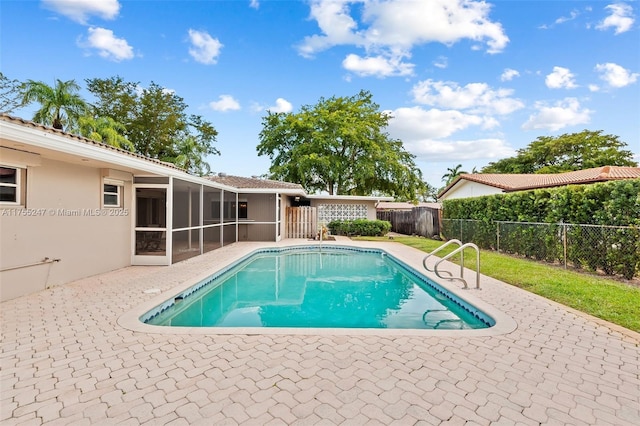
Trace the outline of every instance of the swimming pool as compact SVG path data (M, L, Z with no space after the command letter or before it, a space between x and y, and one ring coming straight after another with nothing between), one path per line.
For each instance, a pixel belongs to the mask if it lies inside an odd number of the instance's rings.
M496 322L488 315L456 296L382 250L347 247L302 247L261 249L210 276L144 314L139 318L148 325L179 327L238 327L424 329L478 329L492 327Z

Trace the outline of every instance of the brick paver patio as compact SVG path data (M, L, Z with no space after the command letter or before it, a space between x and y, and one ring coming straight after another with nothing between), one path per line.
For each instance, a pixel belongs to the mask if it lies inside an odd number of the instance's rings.
M458 334L454 331L421 335L360 333L264 334L260 335L171 332L151 333L127 326L123 314L164 296L144 292L153 287L165 292L199 276L211 268L258 246L252 243L239 243L169 267L131 267L88 278L0 304L1 315L0 374L0 424L147 424L151 425L226 424L270 425L287 424L513 424L640 425L640 335L567 308L508 285L483 277L483 290L466 290L475 298L489 304L514 319L517 327L492 335ZM415 258L423 255L403 245L401 249ZM459 288L458 284L447 284L448 288Z

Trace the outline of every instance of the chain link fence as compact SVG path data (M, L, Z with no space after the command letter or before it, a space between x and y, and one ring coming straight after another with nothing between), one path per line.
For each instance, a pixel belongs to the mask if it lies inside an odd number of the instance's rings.
M602 272L608 275L620 275L627 279L640 275L640 228L631 226L608 226L580 224L491 221L451 219L442 219L442 233L446 239L456 238L464 242L472 242L482 248L556 264Z

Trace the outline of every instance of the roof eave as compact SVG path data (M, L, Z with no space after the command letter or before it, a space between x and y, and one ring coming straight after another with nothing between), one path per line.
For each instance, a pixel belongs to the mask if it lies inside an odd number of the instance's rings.
M192 175L178 168L167 165L137 156L129 155L121 150L103 146L93 141L88 142L81 140L74 136L60 131L53 133L39 126L27 125L14 121L0 120L0 127L2 127L2 138L44 149L51 150L76 157L85 158L113 165L137 170L143 173L174 177L187 181L197 183L207 182L209 186L230 191L237 192L236 188L222 184L197 176Z

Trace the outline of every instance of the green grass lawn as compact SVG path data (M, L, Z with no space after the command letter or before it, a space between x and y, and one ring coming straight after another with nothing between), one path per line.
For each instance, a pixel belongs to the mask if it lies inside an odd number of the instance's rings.
M481 255L481 273L578 310L619 325L640 333L640 288L599 276L574 271L529 260L517 258L494 252L482 250ZM428 252L433 251L444 242L418 237L395 237L394 241ZM475 270L475 255L471 249L465 253L465 266ZM453 245L436 254L441 257L453 251L457 246ZM357 238L365 240L389 241L388 237L372 238Z

